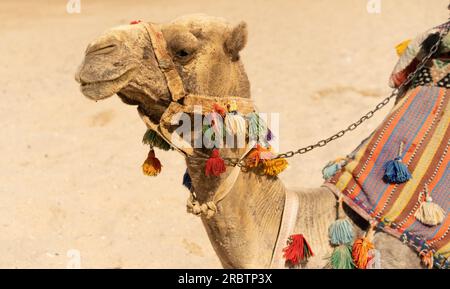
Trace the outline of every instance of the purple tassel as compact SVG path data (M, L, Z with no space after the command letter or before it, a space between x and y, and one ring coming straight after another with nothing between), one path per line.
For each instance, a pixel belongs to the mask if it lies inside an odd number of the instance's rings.
M273 134L270 129L267 129L266 140L269 141L273 140L274 137Z

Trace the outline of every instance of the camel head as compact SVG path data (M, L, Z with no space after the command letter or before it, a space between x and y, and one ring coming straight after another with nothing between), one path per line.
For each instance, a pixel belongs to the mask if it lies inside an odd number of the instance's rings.
M93 100L101 100L116 94L127 104L138 105L141 110L154 121L158 122L160 117L170 102L171 98L164 75L158 65L149 34L144 25L140 24L119 26L108 31L89 44L86 50L84 59L76 74L76 80L80 85L82 93L87 97ZM167 45L167 51L172 59L181 78L185 89L188 93L216 96L230 95L249 97L250 93L248 80L239 57L239 53L246 44L247 34L246 24L242 22L235 26L231 25L223 19L201 15L193 15L183 17L166 24L159 24Z

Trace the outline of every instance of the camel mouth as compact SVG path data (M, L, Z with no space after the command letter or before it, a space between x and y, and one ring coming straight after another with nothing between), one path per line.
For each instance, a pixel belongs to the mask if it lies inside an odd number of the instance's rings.
M117 93L125 87L127 86L135 69L130 69L118 77L110 80L105 80L90 82L86 82L80 81L80 89L83 94L90 99L95 100L95 101L105 99L112 96Z

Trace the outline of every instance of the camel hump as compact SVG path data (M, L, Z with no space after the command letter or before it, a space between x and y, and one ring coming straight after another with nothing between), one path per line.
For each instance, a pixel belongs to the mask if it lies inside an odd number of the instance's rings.
M450 28L450 21L433 28L419 35L411 41L404 41L395 47L400 57L390 77L389 84L392 88L397 88L402 85L410 73L414 72L417 66L424 57L428 54L430 50L439 38L439 33L444 29ZM439 55L445 54L450 52L450 34L446 34L443 39L438 54Z

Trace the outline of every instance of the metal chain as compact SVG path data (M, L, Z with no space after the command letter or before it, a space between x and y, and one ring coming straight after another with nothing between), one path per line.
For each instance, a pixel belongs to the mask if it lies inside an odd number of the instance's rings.
M347 128L340 131L325 139L320 140L314 144L306 146L294 151L290 151L279 154L273 159L290 158L298 154L299 155L304 154L316 148L323 147L329 143L344 136L347 132L355 130L359 126L368 119L372 118L375 113L387 105L391 100L399 95L411 82L425 66L438 50L442 39L448 32L450 28L445 28L440 31L438 40L436 42L431 48L429 52L421 61L413 73L410 73L405 81L397 88L393 89L392 93L382 101L376 105L374 109L371 110L364 115L357 121L349 125ZM233 166L245 167L246 163L244 159L232 158L224 158L225 163L229 166Z

